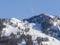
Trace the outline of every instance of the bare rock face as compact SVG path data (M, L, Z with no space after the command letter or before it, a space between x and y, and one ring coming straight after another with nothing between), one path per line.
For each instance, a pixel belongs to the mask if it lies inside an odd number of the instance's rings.
M26 20L30 23L36 23L41 24L42 28L46 29L47 28L51 27L53 24L54 20L55 19L50 16L46 14L39 14L41 15L34 16L28 19L23 19L23 21Z
M6 26L4 25L2 24L4 23L2 19L0 19L0 31Z
M26 39L26 45L33 45L32 35L31 37L31 35L27 35L26 37L27 41Z
M0 18L0 39L1 37L2 31L4 27L7 27L2 23L4 23L2 18L1 20Z
M34 16L28 19L24 19L22 20L26 20L30 23L41 23L45 21L55 20L48 15L46 14L39 14L41 15Z

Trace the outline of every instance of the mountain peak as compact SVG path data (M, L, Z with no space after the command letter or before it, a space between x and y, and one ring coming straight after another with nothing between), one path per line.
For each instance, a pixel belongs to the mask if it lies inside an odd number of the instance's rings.
M1 37L4 37L4 36L7 37L8 39L19 39L19 41L22 39L23 39L21 43L20 42L18 42L19 43L19 45L21 44L22 45L24 39L25 42L27 41L25 39L28 39L30 41L30 39L34 42L34 44L39 45L37 44L38 41L42 40L42 44L45 45L45 42L47 45L57 45L58 44L59 45L60 44L60 23L59 22L60 22L60 20L58 19L59 18L48 14L40 14L41 15L33 16L34 17L28 18L28 19L23 19L23 20L20 20L16 18L7 19L7 18L5 18L0 20L2 24L2 25L0 24L0 28L3 24L5 27L2 28L2 30L0 31L1 33L0 35ZM28 36L26 37L26 36ZM39 40L37 41L37 40ZM54 41L52 42L52 41ZM26 44L24 43L24 44ZM3 21L2 20L3 20ZM3 22L3 23L2 23ZM1 42L1 41L0 41ZM14 41L13 41L14 42ZM37 42L36 41L37 41ZM55 44L56 43L56 44Z
M30 18L26 19L24 19L22 20L26 20L31 23L40 23L44 21L45 20L51 20L49 19L54 20L54 16L46 14L39 14L41 15L34 16Z

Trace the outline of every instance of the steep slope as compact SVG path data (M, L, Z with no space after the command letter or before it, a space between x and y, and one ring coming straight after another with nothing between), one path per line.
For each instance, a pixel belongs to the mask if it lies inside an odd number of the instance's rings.
M26 20L30 23L36 23L41 24L41 28L42 32L46 34L54 37L58 39L59 37L60 39L60 25L59 27L60 23L59 16L53 16L46 14L40 14L40 15L32 17L28 19L25 19L22 21Z
M60 23L59 22L60 22L60 20L58 19L58 17L52 16L46 14L40 14L41 15L35 16L28 19L24 19L24 20L19 20L15 18L12 18L12 19L5 19L3 20L3 25L5 25L6 27L2 28L3 30L1 31L1 37L8 37L8 39L12 40L11 39L20 39L17 42L18 45L25 45L26 44L27 35L29 38L28 39L31 37L32 37L33 44L38 45L38 41L40 40L41 41L40 43L42 43L43 45L59 45L60 44ZM23 39L21 43L20 40ZM22 34L25 34L22 36ZM22 36L22 38L21 37ZM29 37L29 36L31 36ZM11 35L12 34L12 35ZM0 41L1 42L1 41ZM14 42L14 41L13 41ZM11 45L12 45L12 44Z

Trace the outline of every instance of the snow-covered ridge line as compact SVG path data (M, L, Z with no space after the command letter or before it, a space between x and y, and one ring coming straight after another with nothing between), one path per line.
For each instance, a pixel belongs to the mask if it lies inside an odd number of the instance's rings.
M29 19L23 20L19 20L15 18L10 19L9 23L8 21L3 23L5 24L4 25L7 27L3 28L2 33L1 37L2 36L10 37L11 33L12 33L17 36L15 37L18 38L23 34L26 35L31 35L32 37L33 42L35 43L38 43L34 41L38 38L36 37L48 38L49 41L45 41L44 43L44 41L41 43L45 44L46 43L48 45L59 45L60 43L60 41L57 39L60 39L60 34L59 36L60 32L60 22L59 24L60 20L56 17L54 16L50 16L47 14L42 14L38 16L36 16L34 17ZM19 44L23 45L22 44L24 41L21 43L18 44L21 45ZM37 45L38 44L36 44L36 45Z

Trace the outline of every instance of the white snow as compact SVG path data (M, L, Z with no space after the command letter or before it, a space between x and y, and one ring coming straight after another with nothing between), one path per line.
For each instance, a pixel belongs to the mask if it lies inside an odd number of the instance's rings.
M25 28L30 28L29 32L26 33L25 31L25 34L29 34L32 35L32 39L35 40L37 37L48 37L49 40L48 42L43 42L43 44L48 44L48 45L60 45L60 41L54 38L54 37L51 37L41 32L41 27L38 26L38 28L40 29L39 31L38 29L35 29L36 28L37 24L34 24L34 23L27 23L27 22L22 22L21 20L18 20L18 19L14 18L11 19L11 21L13 24L17 25L17 27L14 27L8 24L5 24L6 25L6 28L3 29L3 31L2 31L2 36L4 35L4 36L9 36L11 33L17 34L18 31L22 31L22 29L25 30ZM25 43L23 40L22 44L18 43L18 45L24 45ZM36 43L36 45L37 45L37 42L34 41L34 43ZM56 26L56 23L53 24ZM21 29L18 29L19 26ZM34 26L35 26L35 27ZM34 28L33 27L34 27ZM54 40L53 40L54 39Z

